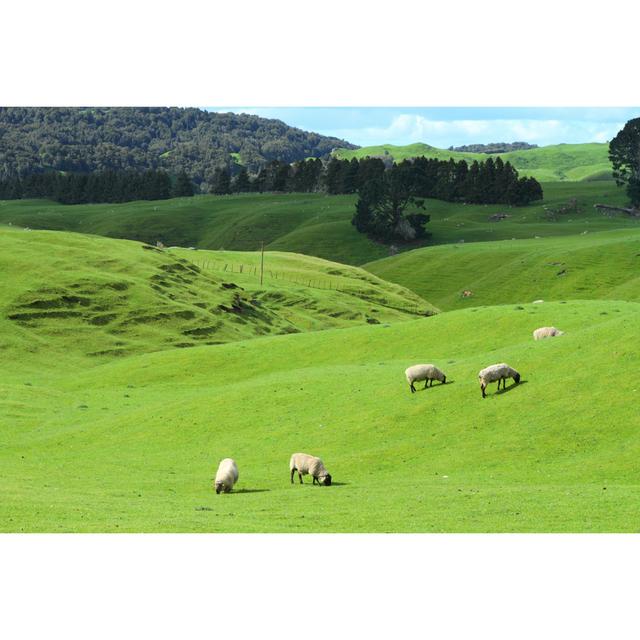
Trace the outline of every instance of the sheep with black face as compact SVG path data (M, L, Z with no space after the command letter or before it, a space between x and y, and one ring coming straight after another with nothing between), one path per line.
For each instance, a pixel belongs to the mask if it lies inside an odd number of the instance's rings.
M295 472L298 472L299 479L301 484L303 483L302 475L312 475L313 479L312 484L317 484L326 486L330 486L332 482L331 476L326 469L321 459L318 457L303 453L293 453L290 459L290 476L292 485Z
M238 469L235 461L230 458L225 458L220 463L215 478L215 485L216 495L222 492L227 493L231 491L234 485L238 480L239 476Z
M432 386L434 380L437 380L444 384L446 383L446 377L444 373L433 364L418 364L407 368L405 372L406 379L410 386L411 391L413 394L416 390L414 383L424 380L425 384L424 388L426 389L428 384Z
M494 382L498 381L498 391L500 388L501 381L503 385L503 389L506 388L506 378L513 378L515 385L519 383L521 378L520 374L506 363L500 363L492 365L481 370L478 375L483 398L486 397L485 389L488 384Z

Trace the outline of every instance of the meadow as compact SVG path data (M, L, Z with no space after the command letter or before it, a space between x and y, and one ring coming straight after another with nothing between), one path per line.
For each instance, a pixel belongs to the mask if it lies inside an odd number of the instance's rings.
M422 143L416 143L408 145L382 145L362 147L354 150L346 149L336 149L333 154L340 159L363 158L369 156L389 156L396 162L420 156L445 160L452 158L458 161L465 159L468 163L484 161L489 157L495 158L499 156L505 161L509 161L521 175L535 177L539 182L564 181L586 181L610 179L612 170L608 155L608 143L565 144L551 145L525 150L491 154L450 151L438 148Z
M640 301L640 223L636 223L636 229L603 231L570 236L443 245L414 250L366 264L364 268L380 277L411 289L443 310L448 310L541 299L548 300L582 299L589 298ZM472 292L465 297L463 291Z
M603 216L593 209L593 202L624 204L624 194L607 181L545 184L545 201L494 223L487 218L504 207L478 207L429 201L434 244L390 256L387 249L355 234L349 222L354 198L313 194L208 196L152 203L64 206L42 201L0 202L0 244L0 532L640 532L638 464L640 440L636 407L640 320L640 232L637 219ZM290 484L288 462L294 450L320 455L335 481L331 487ZM523 374L521 383L481 398L477 374L482 367L504 360ZM403 370L417 362L432 362L445 371L448 381L411 395ZM212 483L219 459L235 458L241 477L232 494L216 496ZM554 324L566 334L535 343L532 330ZM548 220L547 213L576 197L577 211ZM265 239L263 283L259 244ZM173 247L154 247L160 234Z
M3 428L0 453L3 499L0 505L0 528L4 531L414 532L421 531L639 531L637 461L640 448L636 408L629 400L637 394L637 342L640 304L624 302L595 301L475 308L407 322L259 338L221 345L159 351L99 363L75 353L2 365ZM288 456L299 449L321 455L334 480L333 487L289 484ZM476 371L495 361L507 361L522 373L523 382L482 400ZM411 394L402 373L407 365L427 358L444 368L450 382ZM211 486L218 459L234 456L241 475L233 494L217 496ZM531 329L552 322L567 331L561 339L533 342Z
M0 223L35 229L49 229L124 238L152 244L162 241L165 245L215 250L257 251L263 242L267 250L293 252L353 265L360 265L389 256L389 248L358 233L351 223L356 200L354 195L329 196L317 193L295 194L246 194L227 196L202 195L189 198L116 204L64 205L44 200L0 201ZM621 214L613 219L598 212L593 206L596 202L620 207L626 204L626 193L612 181L543 183L544 200L525 207L509 207L505 205L469 205L427 199L425 211L432 217L426 228L430 235L423 244L434 245L478 241L570 235L614 228L637 228L638 222ZM558 210L572 202L575 197L576 212L550 217L549 211ZM496 214L507 214L498 222L489 221ZM415 247L408 244L403 250Z

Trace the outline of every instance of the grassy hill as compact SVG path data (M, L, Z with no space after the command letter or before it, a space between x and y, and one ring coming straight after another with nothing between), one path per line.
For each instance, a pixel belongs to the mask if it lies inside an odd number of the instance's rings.
M637 303L598 301L475 308L402 323L270 337L97 361L89 357L39 350L20 359L0 360L0 475L4 495L0 505L0 531L296 531L477 531L603 531L636 532L640 530L638 464L640 442L635 405L640 307ZM336 483L330 488L289 484L288 456L298 449L321 455ZM484 365L505 360L522 372L523 383L482 400L476 374ZM448 374L449 383L411 394L402 373L407 365L423 361L438 363ZM240 468L240 480L233 494L216 496L211 481L220 458L234 456ZM531 330L552 323L567 331L564 337L534 343Z
M266 262L271 271L278 264L280 281L268 275L263 286L252 276L215 270L209 258L202 268L177 254L134 242L58 232L28 231L0 227L0 333L5 358L38 360L35 354L56 358L66 352L101 360L161 349L219 343L260 336L415 318L416 313L433 312L433 307L402 287L384 282L360 269L312 258L267 253ZM243 254L243 262L256 261L254 256ZM288 263L288 271L281 267L282 262ZM300 275L292 282L292 272Z
M553 300L596 298L640 301L640 227L636 222L636 229L611 231L553 238L469 243L423 248L366 264L365 268L379 276L411 289L444 310L527 301L538 299ZM472 296L462 297L463 290L472 291Z
M166 245L193 246L202 249L256 251L264 241L267 250L301 253L345 263L358 265L389 256L389 248L373 242L355 230L351 224L356 196L328 196L321 194L247 194L234 196L200 196L152 202L134 202L122 204L63 205L43 200L0 201L0 223L36 229L67 230L135 240L154 244L161 239ZM466 205L427 199L426 206L432 221L426 226L432 235L427 241L431 244L446 244L456 242L573 234L614 228L637 227L638 222L622 216L611 219L603 216L593 209L594 202L621 206L627 202L626 193L611 181L597 182L560 182L543 184L545 201L527 207L511 208L501 205ZM548 209L558 209L575 197L578 205L577 215L561 215L553 222L547 219ZM506 213L509 217L499 222L489 223L489 217L496 213Z
M531 176L542 182L555 181L573 181L610 179L612 170L608 157L608 143L563 144L553 145L532 149L495 154L489 154L449 151L421 143L415 143L406 146L384 145L364 147L357 149L338 149L333 152L335 156L342 159L361 158L369 156L390 156L396 161L421 156L447 160L451 158L458 160L466 159L469 163L475 160L482 161L488 158L500 156L504 161L509 161L521 175Z

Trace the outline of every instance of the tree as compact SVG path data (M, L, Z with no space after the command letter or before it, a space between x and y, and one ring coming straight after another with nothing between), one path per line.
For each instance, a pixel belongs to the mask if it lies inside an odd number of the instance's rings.
M214 172L213 185L211 191L217 195L225 195L231 193L231 181L230 172L227 167L220 167Z
M367 181L359 191L359 198L356 204L356 211L351 222L360 231L380 240L389 241L396 239L409 241L425 235L424 225L429 221L429 216L415 211L405 215L405 211L410 205L418 209L424 209L424 201L415 197L414 173L411 165L394 165L379 178Z
M237 193L242 193L251 191L251 186L249 177L248 172L246 167L242 167L240 171L234 179L232 186L232 190Z
M178 175L175 183L173 188L172 195L174 197L190 197L194 195L193 185L191 181L185 171L181 171Z
M640 206L640 118L636 118L627 122L623 128L611 141L609 145L609 158L613 167L613 175L618 186L627 185L627 193L633 206Z

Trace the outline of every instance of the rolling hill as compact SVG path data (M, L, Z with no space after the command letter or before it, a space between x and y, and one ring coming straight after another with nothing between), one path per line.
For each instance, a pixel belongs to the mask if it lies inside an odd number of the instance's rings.
M636 224L636 229L609 231L575 236L458 244L419 249L366 264L365 268L376 275L409 288L444 310L536 300L599 299L614 299L640 301L640 225ZM462 294L464 290L472 293L466 297Z
M509 161L521 175L535 177L539 182L562 181L574 181L611 179L611 167L608 157L608 143L567 144L551 145L532 149L495 154L461 152L441 149L422 143L415 143L406 146L383 145L363 147L356 149L337 149L332 154L341 159L361 158L369 156L387 156L397 162L410 158L422 156L446 160L452 158L456 160L483 161L490 157L500 156L504 161Z
M351 222L357 197L349 195L294 194L252 194L229 196L200 196L167 200L134 202L121 204L63 205L44 200L22 200L0 201L0 223L23 227L79 232L136 240L153 244L160 240L169 246L195 247L201 249L256 251L264 240L267 250L301 253L344 263L359 265L389 256L389 247L374 242L356 231ZM596 182L560 182L543 184L545 201L525 207L511 208L504 205L469 205L432 200L426 200L426 211L432 217L426 228L432 234L426 241L435 244L559 235L568 235L617 228L637 228L637 220L622 216L611 218L602 215L593 209L593 203L624 205L627 200L624 190L611 181ZM549 211L563 207L576 198L577 211L548 220ZM508 216L498 222L490 222L489 218L498 213Z
M90 357L39 350L20 359L2 359L0 457L3 499L0 503L0 531L379 532L638 532L638 464L640 444L635 405L628 400L636 394L640 304L627 302L595 301L467 309L409 322L259 338L191 349L174 349L99 362ZM335 480L331 488L289 484L288 456L297 449L320 454ZM508 361L522 373L522 383L481 399L476 372L488 363ZM443 367L450 382L411 395L402 373L407 365L428 359ZM218 460L233 455L240 468L240 481L231 495L216 496L211 486ZM531 329L552 323L567 331L564 337L534 343ZM616 375L599 375L614 356ZM71 348L75 337L65 337Z
M384 281L360 269L308 257L265 254L268 271L263 287L255 276L214 270L209 251L205 252L206 264L199 253L201 267L184 257L135 242L67 233L0 228L0 332L5 358L23 359L25 354L40 354L55 358L66 352L101 360L144 352L234 341L259 336L410 319L419 314L436 312L433 307L408 290ZM255 256L242 254L243 263L255 263ZM270 276L276 266L281 280ZM37 356L31 355L27 360L37 362Z
M254 170L271 159L292 162L310 157L325 157L337 146L353 148L349 142L290 127L281 121L245 114L211 112L195 108L137 107L0 107L0 179L19 173L23 175L45 171L86 172L109 169L143 171L149 169L163 169L175 175L184 169L198 185L210 179L215 169L232 161L244 164Z

